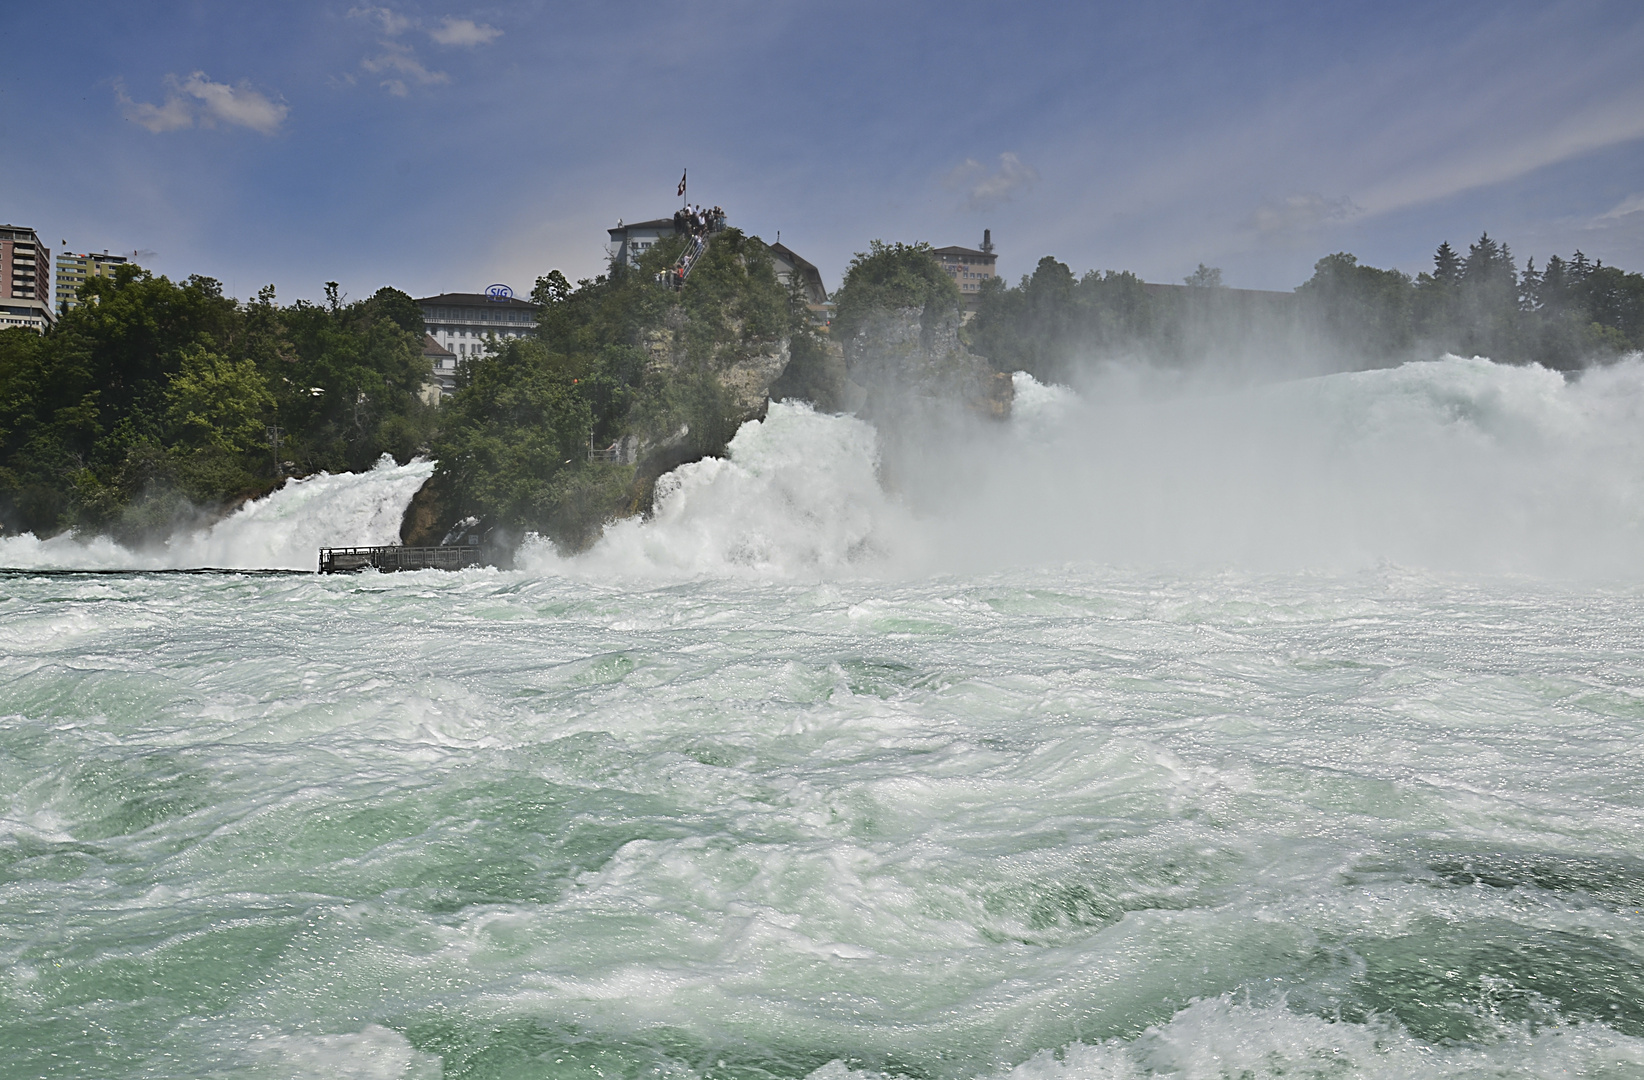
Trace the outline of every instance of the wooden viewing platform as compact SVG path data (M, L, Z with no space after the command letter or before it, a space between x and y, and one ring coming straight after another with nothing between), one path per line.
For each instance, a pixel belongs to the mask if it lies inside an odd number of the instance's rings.
M319 557L319 573L351 572L372 568L385 572L426 569L455 570L488 564L479 545L450 545L421 547L391 546L322 548Z

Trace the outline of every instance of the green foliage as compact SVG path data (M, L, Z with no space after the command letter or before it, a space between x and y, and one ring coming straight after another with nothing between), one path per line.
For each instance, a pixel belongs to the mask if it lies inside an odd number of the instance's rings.
M699 370L773 348L788 332L791 320L787 291L778 280L767 248L757 237L745 237L739 230L730 227L715 235L688 278L680 296L685 317L684 328L687 354Z
M1313 277L1296 290L1305 313L1328 335L1352 347L1362 355L1375 357L1393 355L1407 350L1413 342L1411 278L1402 272L1359 265L1356 257L1344 252L1326 256L1315 264Z
M368 468L385 451L402 460L426 450L436 419L417 395L431 375L421 352L421 335L405 329L391 317L376 310L373 299L333 310L299 301L282 313L287 345L272 381L280 420L291 438L290 457L302 471Z
M181 351L181 368L171 376L165 394L166 431L173 446L211 447L230 453L249 453L265 439L264 417L270 415L274 402L264 378L250 359L233 360L194 344Z
M349 304L329 281L324 304L277 305L272 287L240 305L206 277L175 283L131 265L85 286L86 301L44 336L21 330L0 334L0 525L46 534L68 527L103 529L129 539L273 487L287 461L296 473L364 469L385 452L400 460L436 452L452 505L501 525L541 530L574 546L633 503L633 467L589 463L588 450L632 435L670 461L720 452L747 413L720 380L727 366L780 350L796 317L763 243L729 228L715 235L682 291L660 287L654 278L680 251L684 237L658 243L635 272L622 270L573 286L556 270L538 281L539 339L506 343L492 355L469 358L459 371L459 393L448 407L428 407L419 395L431 375L421 353L424 323L414 299L391 287Z
M298 472L367 467L385 450L404 460L427 447L436 414L416 396L429 374L421 355L421 314L406 294L385 288L365 302L322 308L300 302L282 310L268 287L244 305L224 296L217 281L195 275L178 284L127 264L110 277L90 279L80 291L84 301L44 336L20 330L0 334L0 526L46 534L68 527L105 529L128 539L171 525L196 511L268 491L279 479L270 430L282 431L281 459L295 462Z
M538 306L537 341L508 343L494 354L470 359L458 370L459 392L446 411L433 449L440 462L438 481L460 516L472 514L511 529L540 531L573 550L591 541L606 521L644 501L631 466L588 462L588 452L633 437L651 462L681 462L720 452L747 416L719 378L728 366L780 348L795 320L787 291L777 279L765 244L732 228L715 233L680 291L657 281L684 249L685 236L663 238L640 257L638 269L614 263L608 274L572 285L558 270L539 278L531 295Z
M563 472L585 467L593 415L570 365L538 341L511 340L494 354L464 364L458 391L449 407L444 429L434 444L440 470L467 502L463 509L479 511L494 524L524 528L542 528L557 509L556 484Z
M1041 379L1067 379L1083 359L1120 354L1173 362L1244 340L1271 348L1276 335L1310 331L1312 343L1354 363L1383 363L1445 351L1568 369L1644 348L1644 275L1595 264L1579 251L1568 260L1553 255L1539 271L1532 260L1520 272L1508 247L1485 234L1461 256L1446 242L1435 253L1433 270L1412 279L1402 272L1360 265L1356 257L1343 251L1320 259L1290 306L1278 294L1254 295L1216 289L1220 274L1203 265L1185 280L1189 287L1145 286L1131 274L1088 274L1077 280L1066 266L1047 256L1015 287L992 281L981 290L977 315L969 328L973 348L1002 370L1025 370Z
M1435 251L1433 271L1411 280L1401 272L1360 266L1352 256L1341 252L1318 262L1313 279L1297 289L1309 314L1339 342L1372 358L1389 358L1440 351L1487 356L1502 362L1534 362L1564 370L1644 347L1644 276L1594 264L1578 251L1569 261L1555 255L1538 271L1532 258L1520 272L1509 247L1485 234L1460 257L1446 241Z
M407 333L415 335L419 344L427 331L421 309L410 295L386 285L375 293L360 306L360 316L365 323L374 324L382 319L386 319Z
M856 254L849 265L843 282L835 297L834 334L847 338L854 336L873 312L891 309L919 309L923 323L930 325L941 316L957 314L964 303L957 285L933 258L931 245L923 242L886 244L874 239L868 252Z
M1418 277L1413 292L1413 322L1417 338L1429 347L1464 354L1478 354L1509 362L1537 362L1549 367L1567 369L1644 347L1644 276L1593 263L1579 250L1568 261L1554 254L1538 272L1532 259L1518 272L1509 247L1484 234L1463 260L1445 242L1435 256L1435 272Z
M1158 318L1141 280L1129 272L1090 272L1078 279L1066 265L1047 255L1017 287L1006 287L999 278L983 283L976 316L970 327L972 347L1001 370L1024 370L1044 381L1064 381L1083 358L1128 348L1134 342L1154 337Z

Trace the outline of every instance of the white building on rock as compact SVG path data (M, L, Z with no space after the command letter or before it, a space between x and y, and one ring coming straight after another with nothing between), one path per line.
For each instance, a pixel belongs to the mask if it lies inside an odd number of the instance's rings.
M612 260L619 264L623 263L637 268L639 257L664 238L676 235L676 227L673 218L662 218L628 224L619 223L616 227L607 230L610 237L607 250Z
M511 297L496 298L482 293L447 293L416 300L421 309L428 334L450 357L441 356L438 361L447 366L453 376L457 361L484 354L488 337L503 341L535 335L536 311L534 304ZM435 370L436 380L447 373L443 370Z

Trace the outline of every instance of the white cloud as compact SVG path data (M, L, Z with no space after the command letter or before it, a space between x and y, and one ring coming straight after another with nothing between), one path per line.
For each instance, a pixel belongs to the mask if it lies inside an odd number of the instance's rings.
M384 34L391 37L400 35L413 25L413 20L386 7L355 7L348 12L348 17L371 19L378 21Z
M360 65L368 72L379 75L387 74L380 85L396 96L407 96L410 84L422 86L442 84L450 81L448 75L441 71L432 71L425 67L410 47L391 42L383 42L386 51L380 55L363 59Z
M349 17L374 21L380 26L383 36L380 42L384 52L363 58L361 68L370 74L382 76L378 84L392 95L406 97L413 86L429 86L450 83L448 73L428 68L417 55L412 46L396 39L412 28L424 29L430 39L439 45L471 47L487 44L502 35L502 31L488 25L448 16L436 27L426 30L417 19L381 6L355 7L348 12ZM343 76L341 82L353 83L353 76Z
M1528 116L1521 120L1517 111L1499 107L1500 99L1509 98L1516 87L1499 88L1496 98L1476 106L1478 141L1446 149L1406 170L1397 171L1361 195L1368 212L1378 214L1444 198L1462 192L1505 182L1542 168L1595 151L1644 137L1644 91L1636 87L1623 89L1584 106L1572 107L1557 116ZM1514 118L1515 127L1500 123L1500 114Z
M275 101L243 81L237 86L210 81L203 71L196 71L180 82L174 74L166 78L168 89L164 103L159 105L132 101L121 85L116 84L116 94L126 118L153 132L159 133L196 126L213 127L219 122L229 125L246 127L266 135L275 134L289 113L288 106Z
M1361 211L1348 197L1329 199L1318 193L1308 193L1294 193L1281 200L1268 202L1259 207L1246 222L1247 227L1265 235L1305 233L1315 230L1328 222L1346 220Z
M126 93L123 85L116 84L116 95L124 116L129 120L155 133L160 133L194 126L194 113L191 104L173 94L161 105L133 101Z
M1009 200L1018 191L1025 191L1040 179L1038 172L1032 167L1022 162L1014 152L1000 154L998 170L991 172L976 159L967 159L948 173L944 179L944 186L964 191L967 196L967 209L984 210Z
M214 119L227 123L247 127L265 134L272 134L279 128L289 111L288 107L274 101L242 82L239 87L209 81L203 72L196 71L182 85L183 91L203 102L204 122Z
M478 24L471 20L446 17L440 26L428 31L429 37L439 45L472 47L489 43L501 35L502 31L485 24Z
M1628 215L1644 211L1644 192L1630 195L1608 211L1598 217L1599 221L1618 219Z

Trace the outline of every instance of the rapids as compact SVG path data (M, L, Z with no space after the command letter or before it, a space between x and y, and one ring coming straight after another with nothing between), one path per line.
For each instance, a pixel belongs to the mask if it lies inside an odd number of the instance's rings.
M160 546L133 551L102 537L83 538L68 533L42 542L29 534L0 538L0 567L41 569L136 570L213 568L311 570L317 567L318 549L327 546L364 546L397 543L405 506L436 468L432 461L417 461L400 467L386 454L372 471L359 474L321 474L287 481L271 495L247 503L205 529L183 532Z
M0 1076L14 1077L649 1077L765 1080L1644 1076L1644 556L1639 543L1644 375L1636 361L1579 378L1455 359L1235 393L1158 391L1115 376L1075 394L1019 378L1017 420L1004 430L957 428L927 457L886 459L870 426L782 405L738 434L730 455L671 475L651 521L623 523L577 559L533 548L516 571L347 576L143 573L158 565L312 566L311 544L382 541L430 464L297 482L165 551L136 554L95 542L1 539L0 628ZM80 564L131 573L42 573Z

